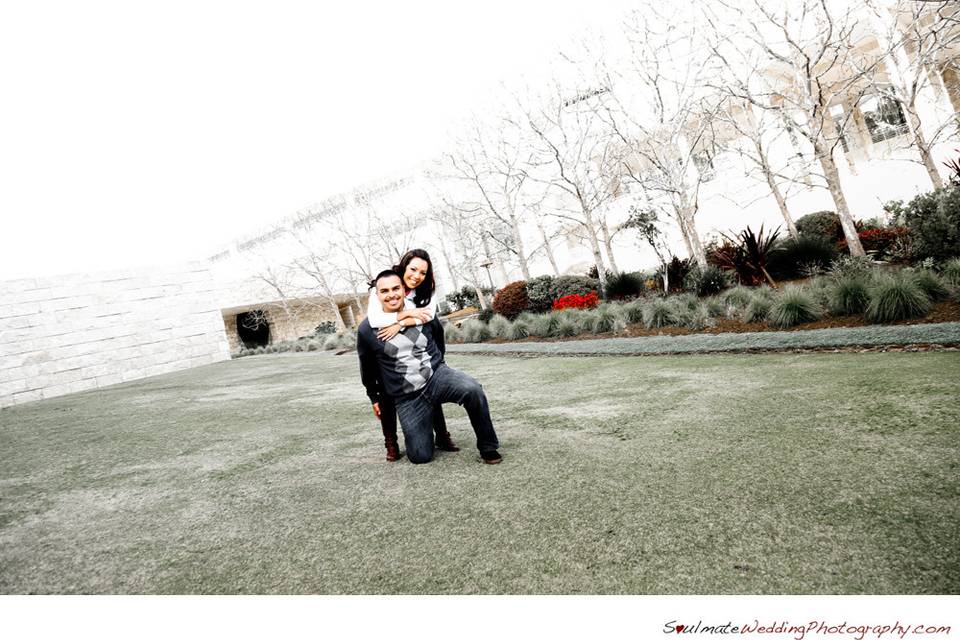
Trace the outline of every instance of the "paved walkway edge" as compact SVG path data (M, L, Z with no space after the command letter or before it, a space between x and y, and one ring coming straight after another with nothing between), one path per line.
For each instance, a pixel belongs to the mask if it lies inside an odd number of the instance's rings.
M704 334L575 340L558 342L523 342L494 344L476 343L447 345L448 352L457 354L512 355L634 355L766 351L844 347L870 347L900 345L960 345L960 321L951 323L833 328L804 331Z

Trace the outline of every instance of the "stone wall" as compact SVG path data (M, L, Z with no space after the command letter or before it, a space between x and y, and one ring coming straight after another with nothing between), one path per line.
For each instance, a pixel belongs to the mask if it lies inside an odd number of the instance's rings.
M7 406L104 386L229 359L228 345L215 288L208 266L199 262L158 269L144 269L0 282L0 406Z

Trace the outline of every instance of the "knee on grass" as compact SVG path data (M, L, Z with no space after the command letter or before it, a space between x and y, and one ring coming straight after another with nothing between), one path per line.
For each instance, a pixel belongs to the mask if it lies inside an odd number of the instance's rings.
M407 456L411 463L416 464L422 464L431 462L434 456L434 450L431 442L430 448L408 448Z

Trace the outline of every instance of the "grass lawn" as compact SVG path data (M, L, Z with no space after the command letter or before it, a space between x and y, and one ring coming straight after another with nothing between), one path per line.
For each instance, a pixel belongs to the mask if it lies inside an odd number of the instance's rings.
M952 353L785 354L515 359L451 354L451 364L478 377L487 391L506 460L499 466L480 465L464 411L447 404L448 422L461 453L441 453L433 464L384 463L381 435L360 387L355 354L292 353L247 358L85 393L0 410L0 593L960 593L960 355Z

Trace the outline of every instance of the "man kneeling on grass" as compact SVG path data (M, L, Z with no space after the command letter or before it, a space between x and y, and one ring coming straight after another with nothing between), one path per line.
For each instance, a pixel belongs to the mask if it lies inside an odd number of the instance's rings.
M360 361L361 379L373 404L374 413L378 414L381 391L393 397L406 445L408 459L414 463L431 462L434 452L432 418L434 409L443 403L456 402L466 409L477 438L477 445L483 462L495 465L503 459L496 449L500 446L490 417L486 396L480 384L470 376L445 365L443 351L438 345L430 323L407 327L385 342L378 339L376 332L365 319L358 328L357 349ZM392 270L380 272L375 281L376 294L385 313L399 312L404 307L404 293L401 276Z

